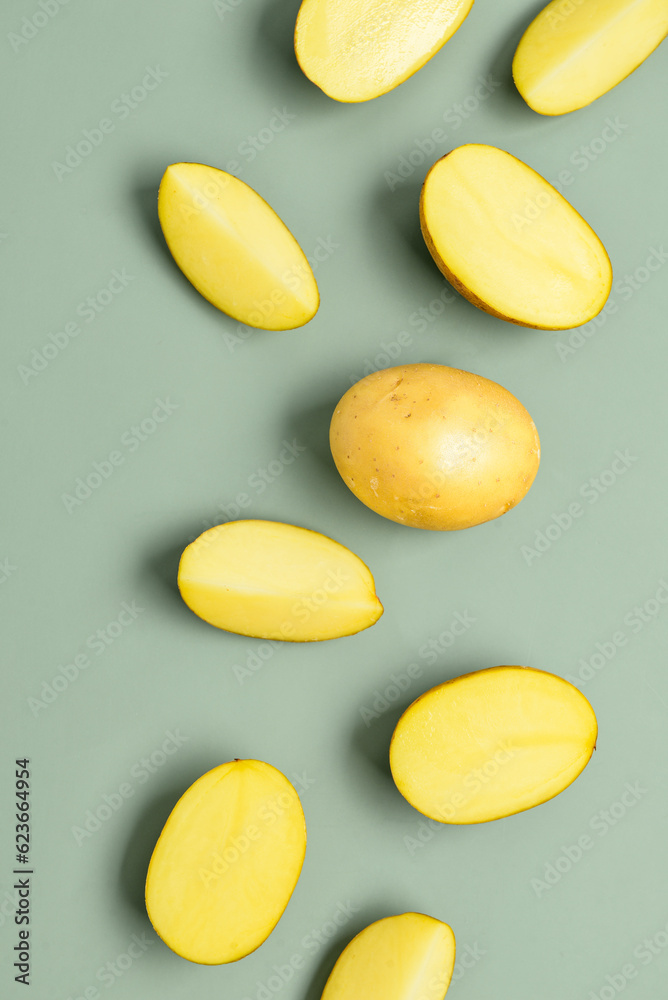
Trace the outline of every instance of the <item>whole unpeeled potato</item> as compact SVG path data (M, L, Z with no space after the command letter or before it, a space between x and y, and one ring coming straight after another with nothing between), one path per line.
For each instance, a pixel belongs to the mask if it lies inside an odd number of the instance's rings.
M330 426L330 444L336 466L346 484L363 503L383 516L405 525L434 530L451 530L469 527L498 517L517 504L527 493L536 475L541 455L537 430L527 410L507 389L479 375L436 364L422 363L389 368L371 374L352 386L337 405Z

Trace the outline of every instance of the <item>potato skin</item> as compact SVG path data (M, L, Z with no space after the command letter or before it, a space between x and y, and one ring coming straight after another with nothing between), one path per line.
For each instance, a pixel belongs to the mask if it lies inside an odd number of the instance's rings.
M498 517L517 504L525 496L537 473L540 459L540 444L537 430L528 412L508 390L484 377L438 364L422 363L390 368L373 373L352 386L337 404L330 426L330 446L339 474L357 498L377 513L398 523L430 530L454 530L473 526Z

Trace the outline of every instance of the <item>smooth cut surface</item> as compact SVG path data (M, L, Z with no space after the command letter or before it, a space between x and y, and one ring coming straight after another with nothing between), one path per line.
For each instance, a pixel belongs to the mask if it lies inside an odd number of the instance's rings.
M455 940L453 932L447 924L424 914L410 912L379 920L366 927L348 945L338 959L323 991L322 1000L442 1000L449 986L455 962Z
M271 330L289 329L301 326L314 317L319 305L319 294L310 264L293 236L271 207L249 186L229 173L198 163L177 163L168 167L161 181L158 200L159 218L167 244L177 264L196 289L216 307L246 325Z
M479 524L504 514L524 497L536 476L540 460L540 443L534 422L522 404L505 388L478 375L445 366L425 363L394 367L371 374L352 386L338 403L330 425L330 446L338 471L355 496L378 514L405 525L434 530L455 530Z
M324 535L299 527L272 521L247 520L228 523L209 529L186 548L180 560L177 582L184 601L197 615L218 628L258 638L294 641L316 641L353 634L374 624L382 614L383 608L376 595L373 577L367 566L350 550Z
M481 823L518 813L553 798L571 784L586 766L596 745L597 723L592 707L577 688L556 675L521 666L501 666L468 674L431 689L415 701L402 715L393 734L390 751L390 768L399 791L419 811L437 821L453 824Z
M531 23L520 41L513 60L513 76L518 89L531 108L544 115L558 115L580 109L600 97L627 77L649 56L668 34L668 0L553 0Z
M453 35L469 13L474 0L345 0L303 0L298 14L295 31L295 50L298 61L305 75L331 97L342 102L366 101L388 92L419 70Z
M422 187L420 213L423 236L437 265L454 287L478 308L515 324L545 329L569 329L589 321L601 311L611 290L612 270L606 250L593 230L566 200L536 171L506 152L490 145L470 144L455 149L432 166Z
M285 910L301 872L306 846L306 826L297 791L279 770L257 760L237 760L218 766L198 779L177 802L163 829L152 855L146 881L146 907L154 930L175 953L195 963L217 965L236 961L252 952L266 940Z

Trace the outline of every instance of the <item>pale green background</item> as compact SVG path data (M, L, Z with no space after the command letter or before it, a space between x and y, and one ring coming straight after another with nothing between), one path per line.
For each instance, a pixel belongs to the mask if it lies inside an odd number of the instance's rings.
M480 956L451 986L452 1000L560 1000L600 994L627 962L637 970L624 996L656 1000L668 975L668 950L648 959L641 943L666 928L667 604L637 630L626 617L652 597L668 574L666 555L666 263L630 296L624 278L668 242L665 46L623 84L587 109L552 121L532 113L514 91L509 74L514 45L539 5L528 0L479 0L460 32L418 75L382 99L354 107L331 102L300 74L290 46L297 0L243 0L220 17L210 0L69 3L14 52L9 35L41 9L34 3L5 4L1 15L4 183L0 200L0 251L5 289L1 383L4 444L0 557L15 568L0 588L5 640L0 895L6 904L13 863L12 773L15 756L32 757L34 817L33 996L41 1000L79 998L91 985L124 1000L255 1000L276 966L302 954L305 966L273 997L316 1000L338 951L366 922L402 910L423 910L452 924L462 952ZM339 480L327 451L327 418L349 381L404 330L413 337L400 362L430 360L469 369L500 382L519 397L537 422L543 445L543 465L527 500L500 520L456 534L422 533L383 520L361 505ZM436 156L467 140L499 144L554 180L570 168L569 198L600 234L614 263L616 312L562 360L557 350L570 336L517 328L485 315L457 296L420 333L408 320L447 289L418 235L417 194L426 169ZM566 676L621 629L628 641L584 687L600 719L599 748L585 774L561 797L528 813L476 828L441 828L418 848L419 816L395 791L386 768L389 737L401 709L425 688L464 671L508 662L532 665ZM310 840L303 873L285 916L261 950L231 967L200 968L175 957L150 931L141 900L146 865L161 824L178 795L204 770L233 757L258 757L314 782L303 795ZM174 589L178 553L242 491L254 497L246 515L296 522L332 535L371 566L386 613L377 626L357 636L319 645L283 646L242 685L234 674L261 644L210 629L183 606ZM239 159L241 176L275 206L310 255L320 238L339 244L318 269L322 308L306 329L229 340L237 326L198 297L172 263L159 233L154 198L164 166L183 158L222 166ZM157 397L177 403L177 410L81 505L69 514L60 497L119 445L126 430L150 415ZM113 269L125 269L134 280L38 375L24 384L18 369L107 284ZM117 615L124 600L145 610L52 704L34 714L29 703ZM578 499L585 514L529 566L520 549ZM423 671L386 713L366 727L360 711L412 661ZM135 794L79 847L71 829L128 779ZM393 193L383 176L444 121L447 137ZM51 165L105 117L115 130L61 181ZM594 846L548 891L531 884L588 830ZM294 438L307 449L260 495L248 480ZM175 729L190 739L143 784L130 771ZM141 82L149 65L168 75L125 120L111 110L115 101ZM110 988L95 977L143 932L154 942ZM609 466L618 449L636 460L594 504L579 491ZM476 622L430 665L419 649L449 626L456 611ZM295 117L251 163L238 147L270 124L275 107ZM358 911L317 953L303 941L348 900ZM2 915L3 998L27 995L11 979L12 923ZM454 110L489 73L500 86L464 120ZM618 802L627 783L639 783L639 797L613 827L596 815ZM610 118L620 134L583 169L578 149L600 136Z

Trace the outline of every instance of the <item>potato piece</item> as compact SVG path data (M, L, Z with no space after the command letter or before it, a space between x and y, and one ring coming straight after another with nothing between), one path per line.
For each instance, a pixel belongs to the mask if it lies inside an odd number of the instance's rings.
M573 782L589 761L597 740L597 720L589 703L579 690L562 678L539 670L519 666L500 666L464 675L427 691L404 712L393 733L390 750L390 768L399 791L415 808L432 819L449 824L481 823L518 813L553 798Z
M334 461L346 485L364 504L383 516L409 526L434 530L452 530L470 527L503 515L526 495L537 473L540 459L540 443L534 422L522 404L502 386L478 375L436 364L411 364L375 372L351 387L338 403L331 422L330 443Z
M586 323L601 311L611 290L612 272L609 258L599 238L579 214L541 175L508 153L489 145L470 144L457 148L438 161L427 174L420 198L420 214L423 236L438 267L454 287L479 309L518 325L547 329L568 329Z
M324 988L321 1000L442 1000L449 986L455 964L455 938L450 926L436 919L420 913L409 912L379 920L366 927L347 946L339 957Z
M179 564L178 583L183 600L197 615L218 628L258 638L302 642L328 639L356 633L374 624L384 611L376 595L373 577L366 565L346 547L319 533L279 522L245 520L223 524L207 530L185 549Z
M298 62L306 76L332 98L344 102L360 102L375 98L393 89L420 69L454 34L469 13L474 0L428 0L417 4L411 0L303 0L298 15L295 30L295 50Z
M217 965L236 961L258 948L270 934L286 908L300 874L306 849L306 828L302 808L296 790L278 769L258 760L237 760L220 765L202 776L181 797L170 814L151 857L146 883L146 907L154 930L174 952L194 963Z
M271 330L283 330L302 326L313 318L319 306L319 294L311 266L294 237L269 205L250 187L232 175L212 167L195 163L177 163L168 167L161 181L158 199L159 218L167 244L177 264L191 283L214 306L246 325Z
M582 108L607 92L631 74L654 50L668 34L668 3L664 0L576 0L567 4L562 0L553 0L532 21L520 41L513 60L513 76L518 90L532 109L544 115L559 115Z

